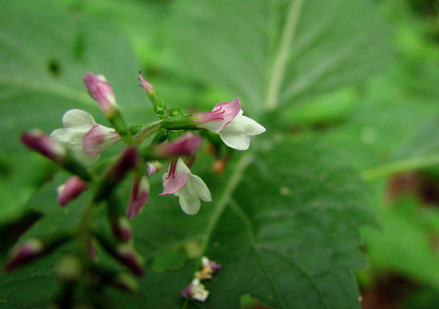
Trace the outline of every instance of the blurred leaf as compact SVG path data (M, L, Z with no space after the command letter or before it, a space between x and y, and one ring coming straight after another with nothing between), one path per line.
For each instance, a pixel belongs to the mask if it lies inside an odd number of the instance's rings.
M429 228L433 222L436 227L439 223L439 217L438 213L428 212L424 213L421 211L419 201L412 197L411 198L405 197L390 207L379 209L379 222L382 226L382 230L372 230L365 227L363 233L369 258L375 267L379 269L385 269L398 272L416 280L430 285L439 288L439 258L434 249L433 243L439 238L438 230L435 231Z
M22 149L18 142L18 136L22 130L37 127L49 131L61 126L61 117L68 108L77 108L93 111L97 119L103 119L96 104L88 95L82 79L87 71L105 75L113 87L122 110L129 110L129 118L141 112L148 116L147 98L138 86L137 74L140 68L127 40L112 29L102 24L98 25L88 19L82 19L80 12L69 11L53 2L25 0L19 3L11 1L3 4L0 13L0 57L5 61L0 70L0 129L2 133L0 140L3 149L12 150Z
M251 6L246 0L208 1L202 2L193 0L175 2L175 15L170 20L171 35L170 42L182 68L189 75L209 82L218 83L238 96L257 113L278 108L282 108L322 92L342 86L354 84L364 80L385 66L390 60L390 40L388 28L382 21L373 3L369 1L331 0L322 4L319 0L302 1L280 0L276 1L260 0L252 1Z

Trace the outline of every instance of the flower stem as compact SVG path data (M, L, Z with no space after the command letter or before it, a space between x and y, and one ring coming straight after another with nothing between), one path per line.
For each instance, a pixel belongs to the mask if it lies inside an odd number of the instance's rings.
M133 144L135 145L139 145L141 144L148 138L159 131L159 125L161 121L157 121L148 125L137 133L134 137L134 141Z

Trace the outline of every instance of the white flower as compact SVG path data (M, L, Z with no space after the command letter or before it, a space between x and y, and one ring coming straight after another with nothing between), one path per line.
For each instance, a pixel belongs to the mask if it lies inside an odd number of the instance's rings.
M224 143L228 146L237 150L247 150L250 144L250 140L249 136L257 135L263 133L266 129L261 125L249 117L243 116L243 111L239 100L238 98L230 102L222 102L216 105L211 112L195 114L192 115L194 123L199 123L197 127L205 128L215 133L219 134Z
M190 298L201 302L205 302L210 292L206 290L204 285L202 284L198 278L195 278L182 292L182 296L185 298Z
M165 174L163 183L164 191L161 195L166 195L173 194L179 197L179 200L182 210L186 213L190 215L196 214L199 210L201 205L200 199L206 202L210 202L212 200L210 191L206 185L200 177L192 174L189 169L184 163L180 157L176 160L172 160L169 165L169 172Z
M91 114L82 110L77 109L73 109L66 112L63 116L62 120L65 128L57 129L51 133L51 137L62 144L71 149L77 158L79 160L85 164L90 165L97 161L99 158L99 153L103 150L109 147L115 143L121 140L120 136L113 129L97 124ZM88 138L84 138L87 134Z
M264 127L252 119L243 115L243 111L241 109L237 116L219 132L220 137L226 145L237 150L247 150L250 144L250 140L249 136L257 135L262 133L266 131Z

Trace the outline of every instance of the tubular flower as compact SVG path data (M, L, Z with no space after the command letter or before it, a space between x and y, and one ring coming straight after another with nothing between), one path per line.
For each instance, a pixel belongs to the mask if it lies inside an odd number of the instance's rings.
M164 191L159 195L168 195L173 194L179 197L179 200L182 210L186 213L190 215L196 214L199 210L201 205L200 199L206 202L210 202L212 200L210 191L201 178L191 173L189 169L180 158L171 161L169 165L169 171L165 174L163 183Z
M219 134L224 143L228 146L237 150L245 150L249 148L250 142L249 136L257 135L265 132L265 128L252 119L243 115L240 101L238 98L230 102L221 102L214 107L214 109L210 112L194 114L192 115L194 123L198 123L197 127L207 129L215 133Z
M53 139L70 148L78 159L85 164L90 165L96 162L99 158L99 153L117 142L121 140L120 136L112 129L96 123L92 115L82 110L77 109L73 109L66 112L63 116L63 124L65 128L57 129L52 132L51 136Z

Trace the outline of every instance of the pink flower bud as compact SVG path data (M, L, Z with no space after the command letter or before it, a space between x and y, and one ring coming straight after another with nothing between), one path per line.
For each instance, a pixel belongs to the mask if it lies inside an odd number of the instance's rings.
M132 235L132 231L131 226L127 218L123 216L121 216L115 220L111 222L111 223L113 234L121 240L125 242L127 242L131 239Z
M141 86L146 92L149 97L155 93L156 93L156 88L151 84L142 76L140 72L139 73L139 78L141 82Z
M34 129L30 131L23 133L21 137L21 142L30 148L40 153L55 162L59 163L65 159L67 155L67 151L65 147L48 136L38 129Z
M151 161L147 163L147 170L148 176L150 176L155 173L159 171L163 168L163 165L158 161Z
M114 257L120 262L129 268L135 275L139 276L143 276L144 272L142 268L143 260L143 259L134 249L131 245L127 244L120 244L116 249Z
M79 177L77 176L72 176L65 184L58 187L58 201L61 206L65 206L66 205L70 202L78 197L83 192L88 188L87 183Z
M87 88L88 92L93 99L98 102L103 112L107 117L118 109L117 106L115 96L113 91L106 79L103 75L95 75L89 72L85 75L83 79Z
M122 155L116 163L111 169L110 172L112 176L113 177L118 180L122 180L129 171L133 168L137 166L138 160L138 156L135 148L130 147L126 149Z
M176 156L190 156L194 154L198 150L201 145L202 141L198 135L188 133L181 136L178 140L167 143L164 143L156 146L153 151L155 155L161 158L164 158Z
M127 216L132 219L134 219L143 206L144 206L148 199L150 187L149 181L146 175L141 177L134 177L131 194L130 200L127 209Z
M43 241L39 239L31 239L26 241L22 244L12 253L12 257L6 265L5 268L6 271L9 272L22 265L32 261L41 256L44 252L45 247Z

